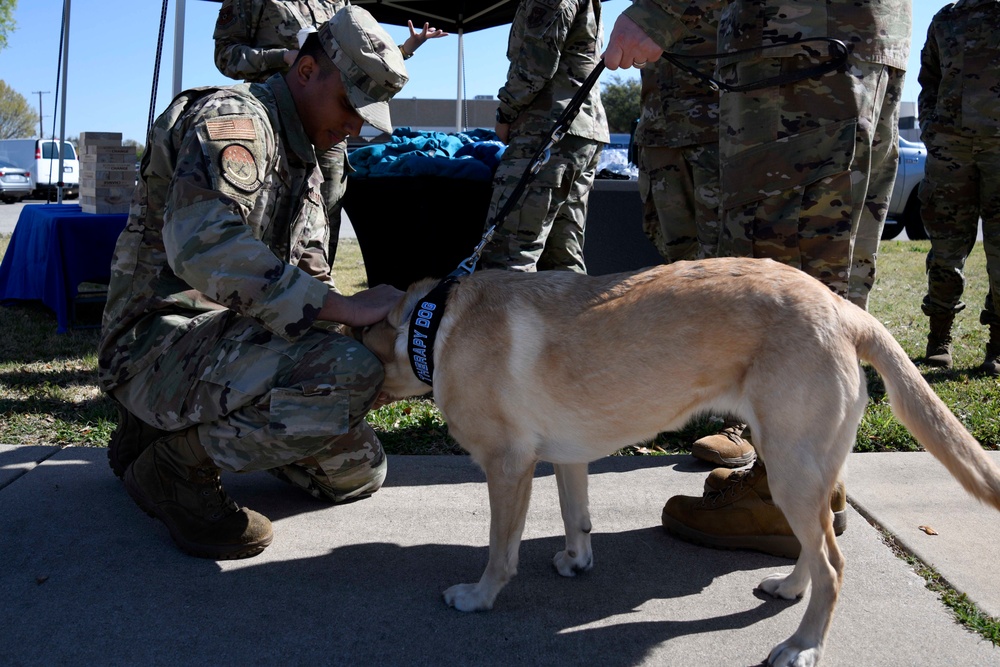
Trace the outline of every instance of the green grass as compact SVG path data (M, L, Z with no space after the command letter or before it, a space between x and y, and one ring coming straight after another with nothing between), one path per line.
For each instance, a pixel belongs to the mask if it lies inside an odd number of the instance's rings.
M114 427L115 411L96 386L96 357L97 329L77 329L57 335L54 315L40 304L26 303L0 308L0 444L105 445ZM965 301L970 306L955 319L955 370L921 368L930 384L986 449L1000 449L1000 381L977 374L974 369L981 362L987 335L986 329L978 323L978 314L987 290L984 252L979 242L968 260ZM881 244L879 277L869 305L873 314L886 324L913 359L920 359L926 339L927 321L918 307L925 290L924 263L928 242L892 241ZM369 418L390 453L429 454L462 452L450 436L440 414L430 399L402 401L373 412ZM881 380L869 369L870 402L859 430L855 451L915 451L921 448L891 414ZM676 432L662 434L650 443L638 443L620 453L630 455L686 452L691 441L718 430L719 420L703 416ZM366 287L363 257L356 240L342 241L335 266L336 284L348 295ZM0 257L5 250L10 237L0 235Z

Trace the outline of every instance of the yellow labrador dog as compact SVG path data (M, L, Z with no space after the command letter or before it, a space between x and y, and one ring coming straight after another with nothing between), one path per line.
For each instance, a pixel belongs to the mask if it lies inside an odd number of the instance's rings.
M555 568L566 577L592 566L586 463L666 431L677 430L698 413L737 414L751 425L755 446L767 462L770 488L801 544L801 554L791 574L768 575L759 586L774 597L802 597L811 581L813 591L798 631L771 651L770 665L815 665L820 657L842 581L844 561L835 539L829 497L852 444L868 398L860 359L871 363L883 378L896 416L972 495L1000 509L1000 471L927 384L897 342L877 320L804 273L769 260L717 259L662 266L639 272L595 277L566 272L524 273L485 271L458 279L438 304L428 294L438 281L417 282L385 321L353 333L385 363L385 392L396 399L432 391L417 375L433 380L433 396L455 438L486 472L491 510L489 562L479 582L452 586L443 593L447 603L463 611L490 610L499 592L515 573L535 465L540 460L554 463L567 544L554 558ZM430 319L440 328L427 335Z

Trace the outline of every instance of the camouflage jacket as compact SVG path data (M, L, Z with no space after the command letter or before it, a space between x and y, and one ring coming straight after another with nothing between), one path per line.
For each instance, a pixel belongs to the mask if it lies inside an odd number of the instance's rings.
M960 0L946 6L935 15L929 27L926 42L921 52L921 66L918 78L921 88L918 98L918 113L923 138L927 142L936 133L981 137L1000 137L1000 0Z
M674 66L664 58L641 69L641 115L635 134L635 141L640 145L654 147L679 147L718 141L719 119L719 92L700 79ZM690 33L675 43L671 51L684 56L703 56L717 52L717 30L719 15L725 0L704 0L686 11L681 18L686 23ZM715 59L699 59L688 63L708 75L712 75L715 68Z
M190 323L204 313L223 309L253 318L282 338L294 340L311 327L332 285L325 253L329 232L320 190L322 179L313 149L282 76L273 77L265 83L192 90L181 93L158 118L151 130L126 228L117 241L99 351L99 382L107 392L155 361L162 351L180 343Z
M719 51L723 52L783 43L796 38L829 37L844 41L853 57L865 62L879 63L905 71L908 59L912 17L911 0L861 0L849 2L845 0L727 0L719 25ZM682 14L701 4L692 0L683 4L665 0L634 0L633 5L623 12L646 31L660 46L669 51L677 41L685 38L689 31ZM787 49L769 50L766 55L776 57L801 55L801 47L791 46ZM740 56L741 60L752 56Z
M601 38L602 32L600 0L521 0L511 27L507 52L510 63L506 83L498 92L499 107L502 114L513 119L511 131L524 134L542 133L549 131L598 62L602 49ZM606 116L600 97L599 85L595 85L569 128L569 134L606 143L610 140Z
M320 26L347 4L346 0L224 0L220 10L214 32L216 65L223 74L234 79L261 82L273 74L286 71L288 67L283 58L285 51L299 49L297 36L300 29Z

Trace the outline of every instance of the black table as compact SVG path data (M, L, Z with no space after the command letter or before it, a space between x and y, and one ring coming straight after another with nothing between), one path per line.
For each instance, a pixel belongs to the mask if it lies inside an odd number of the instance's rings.
M107 215L83 213L79 205L24 205L0 268L0 303L15 300L40 300L56 313L59 333L66 333L72 325L71 315L79 284L83 282L106 283L110 281L110 267L115 244L127 221L127 214L111 214Z

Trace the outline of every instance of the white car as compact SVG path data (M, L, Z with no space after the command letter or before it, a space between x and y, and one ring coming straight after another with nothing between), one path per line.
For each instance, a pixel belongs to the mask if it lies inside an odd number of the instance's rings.
M16 203L27 197L31 192L30 173L4 160L0 160L0 201L7 203Z
M887 218L881 238L886 240L895 238L905 229L908 238L912 240L922 240L928 238L920 217L920 205L918 197L919 184L923 180L927 150L923 143L908 141L900 136L899 143L899 160L896 179L890 200Z

